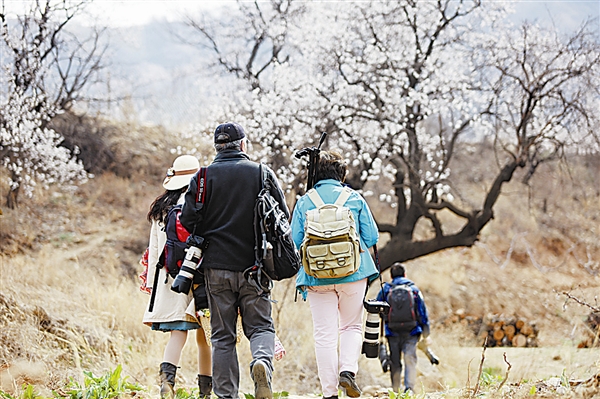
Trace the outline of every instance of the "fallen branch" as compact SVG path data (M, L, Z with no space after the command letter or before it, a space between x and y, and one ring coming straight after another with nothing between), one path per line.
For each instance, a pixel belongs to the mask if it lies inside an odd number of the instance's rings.
M470 366L473 359L469 360L467 373L467 390L471 391L470 382Z
M505 353L504 351L503 356L505 362L508 366L506 372L505 377L497 389L497 391L498 393L506 382L508 378L510 369L512 368L511 364L507 361L506 352Z
M485 353L487 346L487 336L483 346L482 355L477 378L477 382L474 390L471 396L471 397L475 397L479 391L481 375L482 375L483 365L485 358Z

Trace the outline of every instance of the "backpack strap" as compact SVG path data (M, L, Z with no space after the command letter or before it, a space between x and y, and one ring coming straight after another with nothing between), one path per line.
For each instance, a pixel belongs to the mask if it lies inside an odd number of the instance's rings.
M261 182L261 189L267 188L270 192L271 186L271 185L268 179L268 170L266 165L265 165L261 162L259 166Z
M255 233L255 266L261 264L263 259L267 257L266 230L262 218L264 215L264 203L255 200L255 209L253 221ZM261 161L259 165L259 179L260 183L259 198L265 187L267 175L266 169ZM262 244L259 248L259 241ZM262 205L263 209L260 209Z
M313 203L317 208L324 206L325 204L315 188L312 188L306 193Z
M206 172L207 168L206 167L202 167L198 173L197 182L197 186L196 203L203 203L203 205L205 201L206 189Z
M334 204L338 206L343 206L349 198L352 193L352 191L347 187L343 187L343 190L338 197Z

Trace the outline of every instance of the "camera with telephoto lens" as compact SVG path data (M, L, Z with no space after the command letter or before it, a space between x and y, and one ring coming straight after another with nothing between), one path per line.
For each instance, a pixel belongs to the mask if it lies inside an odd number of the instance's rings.
M381 343L380 345L379 352L379 358L383 372L387 372L389 371L391 362L390 361L390 357L385 343Z
M379 336L381 321L380 315L386 314L389 310L390 306L386 301L380 301L371 300L362 302L367 312L367 317L362 348L362 352L368 358L377 358L379 354Z
M206 245L203 237L194 235L190 235L186 241L189 246L185 249L186 253L180 269L171 286L171 290L177 293L181 293L185 294L189 293L193 283L195 275L198 273L198 270L202 256L202 252Z

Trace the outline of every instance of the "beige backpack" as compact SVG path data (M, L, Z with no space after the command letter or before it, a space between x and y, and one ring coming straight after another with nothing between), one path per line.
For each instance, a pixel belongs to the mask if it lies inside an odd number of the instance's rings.
M307 191L308 196L317 207L306 212L305 235L300 249L304 270L308 275L319 278L338 278L347 276L357 271L360 265L360 241L352 212L345 204L353 190L345 187L334 204L325 204L315 189Z

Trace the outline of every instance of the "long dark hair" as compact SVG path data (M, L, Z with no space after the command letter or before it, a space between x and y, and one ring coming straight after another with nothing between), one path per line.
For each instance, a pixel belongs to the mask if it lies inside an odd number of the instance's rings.
M155 220L165 223L166 216L170 208L174 205L176 205L182 193L187 191L188 185L182 188L177 190L167 190L153 201L150 207L150 209L147 215L147 220L151 222Z

